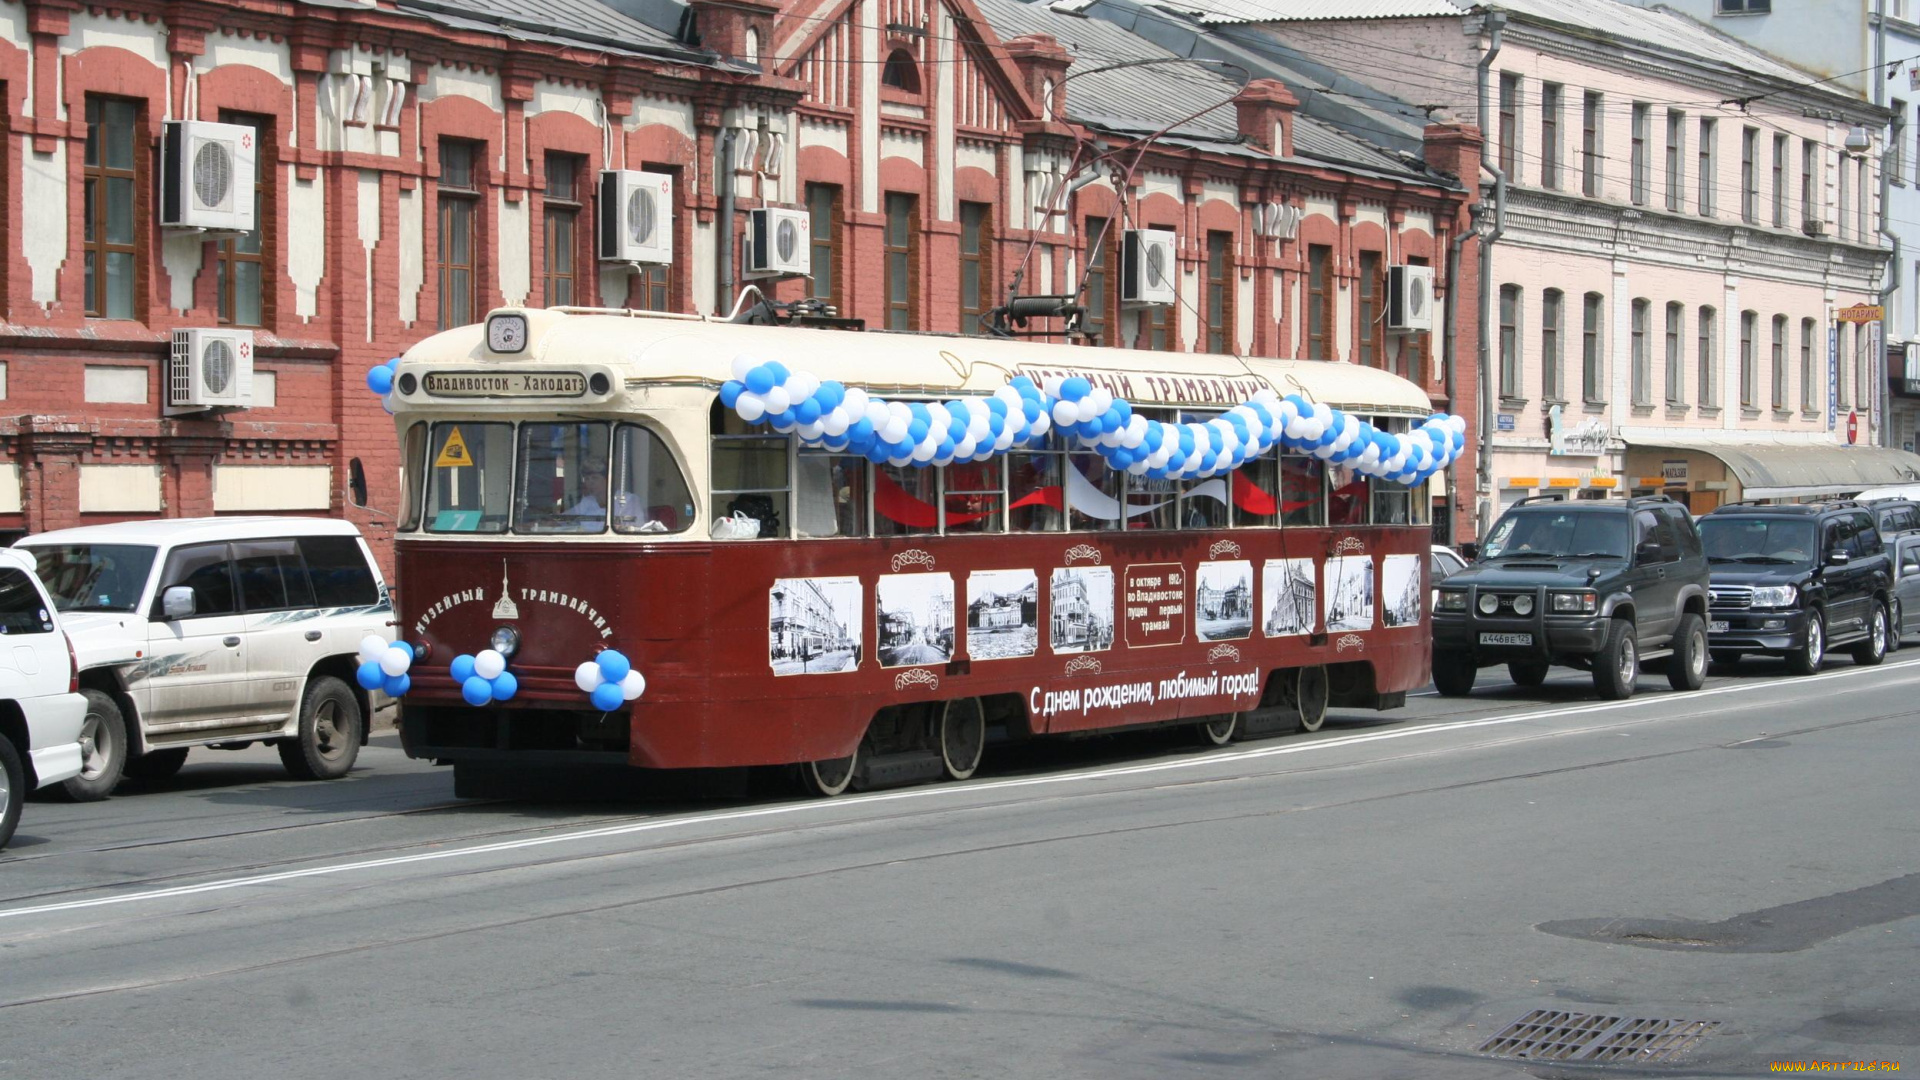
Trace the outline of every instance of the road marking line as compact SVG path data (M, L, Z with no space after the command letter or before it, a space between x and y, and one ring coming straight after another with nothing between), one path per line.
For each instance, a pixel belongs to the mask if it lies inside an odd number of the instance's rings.
M651 820L466 847L270 873L112 896L1 910L0 919L173 898L309 878L521 850L555 844L633 835L691 826L854 808L867 804L958 795L968 796L1002 790L1143 775L1296 754L1317 752L1424 735L1493 727L1580 714L1607 712L1648 704L1664 705L1757 690L1779 690L1783 684L1770 681L1737 684L1660 697L1636 697L1621 701L1589 703L1474 720L1426 724L1394 730L1133 765L985 782L963 786L929 786L835 800L785 803L769 807ZM1791 680L1789 687L1914 667L1920 676L1920 660L1875 667L1854 667ZM1680 712L1663 719L1679 719L1692 714Z

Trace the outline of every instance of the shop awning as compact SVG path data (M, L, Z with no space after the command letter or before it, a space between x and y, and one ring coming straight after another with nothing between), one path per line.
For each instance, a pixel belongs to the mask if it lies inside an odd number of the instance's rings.
M1862 445L1807 444L1758 444L1667 438L1629 441L1638 448L1701 452L1720 459L1741 485L1743 499L1774 499L1853 494L1869 487L1920 482L1920 455L1899 449Z

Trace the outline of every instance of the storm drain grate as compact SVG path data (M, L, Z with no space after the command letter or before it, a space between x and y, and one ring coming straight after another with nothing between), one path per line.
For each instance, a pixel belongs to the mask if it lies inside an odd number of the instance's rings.
M1515 1021L1479 1047L1479 1052L1498 1057L1531 1060L1605 1062L1635 1061L1648 1062L1665 1060L1693 1046L1720 1025L1718 1021L1678 1020L1597 1015L1551 1010L1535 1010Z

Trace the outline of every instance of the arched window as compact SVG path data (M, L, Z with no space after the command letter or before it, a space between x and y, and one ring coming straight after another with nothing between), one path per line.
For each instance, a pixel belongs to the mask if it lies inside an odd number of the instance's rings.
M887 58L882 73L882 85L915 94L921 93L921 87L917 69L912 55L906 49L895 49Z

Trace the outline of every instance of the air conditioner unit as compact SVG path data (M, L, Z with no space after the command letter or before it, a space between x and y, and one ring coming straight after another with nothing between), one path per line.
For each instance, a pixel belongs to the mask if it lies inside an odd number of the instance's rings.
M605 262L672 264L673 215L672 177L668 174L626 170L606 170L601 172L598 204L599 258Z
M1412 332L1430 332L1433 326L1433 269L1426 266L1396 265L1389 268L1387 326L1388 330Z
M171 354L167 382L166 411L169 415L218 409L246 408L251 404L254 348L252 330L220 329L177 329L172 332Z
M161 177L161 223L164 227L244 233L254 230L254 194L258 145L256 129L248 126L197 121L169 121L164 124Z
M1826 233L1826 224L1823 219L1813 218L1803 219L1802 229L1804 234L1810 237L1823 237Z
M806 211L786 208L768 207L751 209L745 258L747 276L760 277L809 274L811 269L810 218Z
M1176 234L1173 230L1151 229L1128 229L1123 236L1123 266L1121 296L1123 303L1135 305L1170 305L1176 302Z

